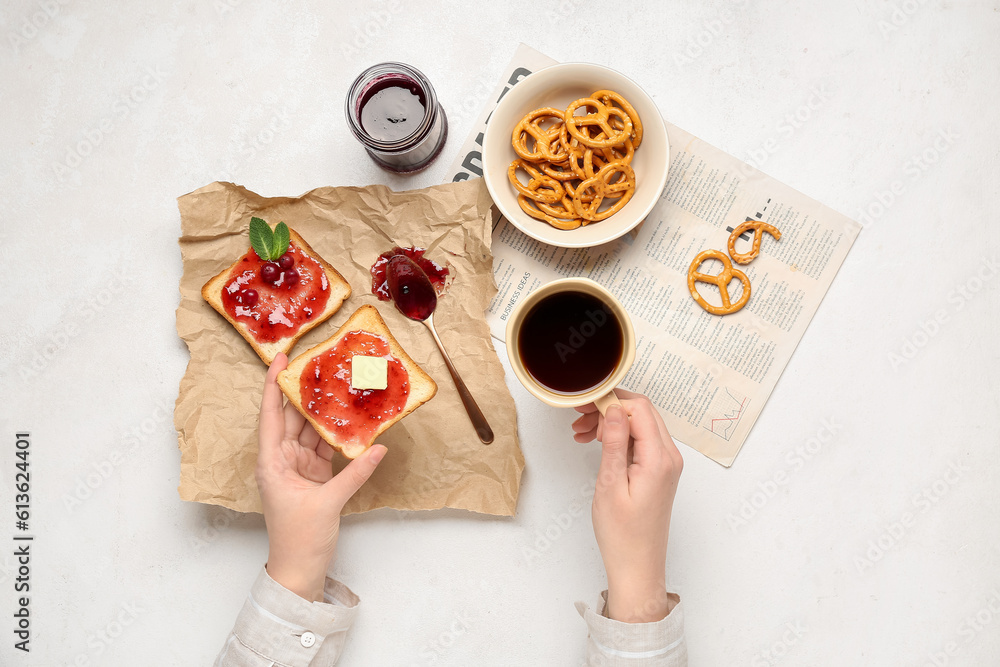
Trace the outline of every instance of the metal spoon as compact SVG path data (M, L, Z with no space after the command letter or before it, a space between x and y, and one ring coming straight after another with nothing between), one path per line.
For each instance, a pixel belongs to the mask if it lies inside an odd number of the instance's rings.
M437 294L427 275L418 265L405 255L396 255L390 260L387 267L387 275L390 294L396 306L407 318L424 323L431 333L438 347L456 386L462 401L479 438L485 445L493 442L494 434L488 422L451 360L433 324L433 315L437 302Z

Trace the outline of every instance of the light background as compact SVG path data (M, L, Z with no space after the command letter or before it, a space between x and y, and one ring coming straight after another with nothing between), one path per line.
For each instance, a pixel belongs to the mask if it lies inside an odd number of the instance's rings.
M219 649L267 552L263 520L177 499L179 453L169 414L188 355L173 329L180 267L176 197L214 180L232 180L266 196L295 195L318 186L383 183L401 190L438 183L520 40L561 61L586 60L619 69L647 88L668 120L862 223L865 227L732 469L726 470L688 448L671 531L668 582L684 598L691 665L1000 665L1000 379L997 227L1000 4L925 0L794 3L731 0L621 3L265 2L230 0L146 3L9 0L0 5L0 280L13 295L0 318L0 480L0 664L206 665ZM568 515L575 503L587 503L600 450L571 442L569 412L545 408L519 387L507 369L527 464L517 517L504 520L451 511L411 514L382 511L346 519L335 570L363 599L342 665L573 665L581 663L586 629L572 602L593 602L605 583L588 513ZM341 108L348 85L365 66L387 59L411 63L429 75L449 116L451 136L440 160L421 175L401 179L377 170L350 135ZM32 432L32 654L12 650L13 433Z

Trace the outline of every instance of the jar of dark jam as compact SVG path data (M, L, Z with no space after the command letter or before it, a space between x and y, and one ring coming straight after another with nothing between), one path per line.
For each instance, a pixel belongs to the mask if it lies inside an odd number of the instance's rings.
M420 71L405 64L387 61L368 68L354 81L347 95L345 111L349 127L375 162L387 170L398 173L412 173L427 167L439 154L447 138L447 120L431 84Z

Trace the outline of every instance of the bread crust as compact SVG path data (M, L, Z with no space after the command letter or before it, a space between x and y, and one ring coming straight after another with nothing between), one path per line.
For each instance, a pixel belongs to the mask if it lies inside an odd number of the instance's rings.
M282 391L313 426L321 437L334 449L349 459L355 458L368 449L383 432L434 397L437 391L436 383L405 351L394 337L376 308L366 304L357 309L339 330L330 338L304 352L291 361L286 369L278 374L277 381ZM410 388L403 410L395 417L382 423L369 441L363 445L344 442L317 420L304 408L300 388L300 380L302 372L309 361L338 343L348 332L362 330L385 337L388 342L392 356L400 360L408 372Z
M288 353L302 336L325 321L337 311L352 292L350 285L344 277L309 245L304 239L293 230L289 229L290 241L318 262L326 274L330 287L330 294L325 308L316 318L303 324L295 334L270 343L258 343L246 325L230 316L222 303L222 291L232 272L244 255L239 256L232 264L207 282L202 289L202 295L205 301L224 317L249 344L265 363L269 366L278 353Z

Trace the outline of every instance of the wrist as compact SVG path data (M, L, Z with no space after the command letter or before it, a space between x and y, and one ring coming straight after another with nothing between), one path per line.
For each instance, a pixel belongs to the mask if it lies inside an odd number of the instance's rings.
M319 601L323 599L328 561L315 558L292 558L271 549L265 568L268 574L274 581L295 594L309 601Z
M621 582L609 579L606 615L613 620L629 623L657 622L666 617L670 610L664 577L654 577L638 580L632 579Z

